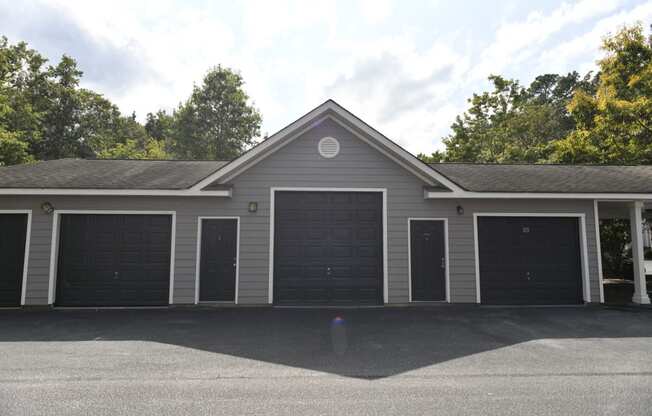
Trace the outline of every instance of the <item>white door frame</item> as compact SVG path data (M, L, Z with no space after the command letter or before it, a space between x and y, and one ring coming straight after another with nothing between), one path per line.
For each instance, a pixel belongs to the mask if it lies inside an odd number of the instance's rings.
M448 218L424 218L426 217L416 218L410 217L408 220L408 264L409 296L409 302L421 302L419 301L413 301L412 296L412 276L411 253L412 249L411 244L411 225L412 221L442 221L444 226L444 236L443 234L445 253L445 298L444 302L450 303L450 293L449 248ZM436 302L443 302L441 301L433 301ZM430 302L429 300L424 302Z
M20 305L24 307L26 300L27 278L28 273L29 259L30 244L31 240L32 218L32 210L26 209L17 209L15 210L0 210L0 214L15 214L22 215L26 214L27 216L26 233L24 251L23 268L21 290L21 294Z
M175 253L176 239L176 211L119 210L63 210L54 210L53 214L49 274L48 304L53 305L55 301L56 290L56 281L58 265L59 240L60 224L60 216L69 214L112 215L171 215L171 242L169 290L169 304L173 304L174 284Z
M270 187L270 200L269 221L270 225L269 242L269 271L268 294L268 303L273 305L274 261L274 237L275 215L275 192L279 191L298 192L373 192L382 194L382 234L383 248L382 252L383 256L383 302L388 304L388 260L387 255L388 251L387 226L387 188L348 188L326 187Z
M199 304L200 285L201 261L202 233L202 228L203 220L217 219L232 220L236 220L236 260L235 285L234 304L238 304L240 257L240 216L198 216L197 237L196 259L195 286L195 304Z
M556 213L558 212L542 213L486 212L480 213L473 213L474 243L475 255L476 300L476 303L481 303L480 268L479 257L478 222L478 217L529 217L578 218L580 223L579 230L580 251L582 274L583 298L584 302L591 302L588 257L588 249L586 229L585 213Z

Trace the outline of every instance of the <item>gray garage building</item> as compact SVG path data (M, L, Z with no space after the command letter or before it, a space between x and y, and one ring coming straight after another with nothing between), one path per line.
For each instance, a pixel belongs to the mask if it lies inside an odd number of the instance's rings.
M652 166L600 166L425 164L330 99L233 161L57 160L0 168L0 306L41 305L68 306L155 306L171 304L230 303L241 305L372 305L434 302L501 304L575 304L603 301L598 218L624 215L632 220L636 288L633 301L648 304L643 266L642 212L652 197Z

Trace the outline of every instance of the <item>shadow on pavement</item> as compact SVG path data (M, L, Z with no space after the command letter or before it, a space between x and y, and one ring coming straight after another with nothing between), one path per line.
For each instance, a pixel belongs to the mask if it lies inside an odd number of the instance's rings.
M152 310L106 310L0 311L0 342L34 341L39 342L57 341L126 340L151 341L351 377L372 379L386 377L450 360L537 339L552 338L603 338L652 337L652 310L637 309L621 310L601 307L553 308L496 308L442 306L425 308L349 309L192 308L183 308Z

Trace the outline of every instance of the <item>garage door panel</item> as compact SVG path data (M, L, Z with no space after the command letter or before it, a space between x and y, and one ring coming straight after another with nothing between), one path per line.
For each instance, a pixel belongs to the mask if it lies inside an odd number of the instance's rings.
M332 257L337 261L339 259L345 259L350 262L354 255L355 248L350 246L333 246L331 252Z
M331 228L330 237L334 242L346 242L350 243L353 239L354 235L354 231L353 227L349 227L343 226L345 227L340 227L332 229Z
M336 210L332 212L332 222L335 224L350 224L354 222L355 216L355 211L351 210Z
M277 192L275 200L274 301L279 304L374 304L382 302L382 198L378 193L335 192ZM292 211L292 221L288 221L288 216L283 210ZM298 267L290 268L291 264Z
M581 302L581 274L579 234L579 219L572 217L478 217L478 228L479 262L481 299L482 303L499 304L573 304Z
M365 209L361 209L356 211L357 215L357 220L362 224L370 224L368 223L375 224L379 219L379 213L375 210Z
M167 215L126 215L66 214L61 217L56 302L59 306L139 306L164 305L168 303L169 289L171 239L171 217Z
M19 306L21 298L27 226L28 218L27 214L0 214L0 306Z

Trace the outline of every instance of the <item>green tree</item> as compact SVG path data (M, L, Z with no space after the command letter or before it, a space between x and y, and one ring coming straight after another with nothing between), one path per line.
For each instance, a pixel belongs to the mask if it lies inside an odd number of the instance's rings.
M180 158L189 159L234 159L255 142L254 138L260 134L261 116L257 109L248 104L249 98L244 90L242 77L228 68L217 66L208 72L200 86L195 86L189 99L180 105L174 114L173 143L175 155Z
M562 140L555 143L551 160L566 163L588 162L626 164L652 164L652 37L646 37L642 25L638 24L630 27L624 27L618 33L603 40L602 48L605 53L604 58L598 61L600 72L598 87L595 92L581 89L576 91L568 108L578 127Z
M8 132L1 127L0 128L0 166L17 164L29 162L29 161L33 160L31 156L28 152L28 144L25 142L18 139L16 134Z
M106 159L138 159L161 160L168 159L169 156L165 149L163 142L150 138L148 138L143 144L133 139L128 139L123 143L118 143L113 147L99 152L98 157Z
M160 110L155 113L148 113L146 117L145 130L151 137L157 140L168 140L172 137L174 126L174 117L163 110Z
M23 145L7 145L8 140L21 142L26 144L29 152L42 138L42 128L47 99L45 92L48 91L49 83L47 72L43 65L48 61L35 51L28 48L26 43L22 42L15 45L10 45L6 37L0 37L0 128L3 132L6 152L10 149L26 149ZM19 161L25 159L5 154L5 163L10 163L9 160ZM9 133L12 139L7 138Z
M426 158L430 161L499 162L541 162L546 160L552 151L551 143L566 136L575 128L575 122L567 109L567 105L576 89L581 88L590 91L595 90L595 78L591 74L581 77L576 71L566 75L548 74L539 76L527 87L522 87L518 81L506 79L500 76L493 75L488 78L493 84L493 91L476 94L469 100L470 108L463 114L457 117L452 126L452 134L442 139L446 149Z

